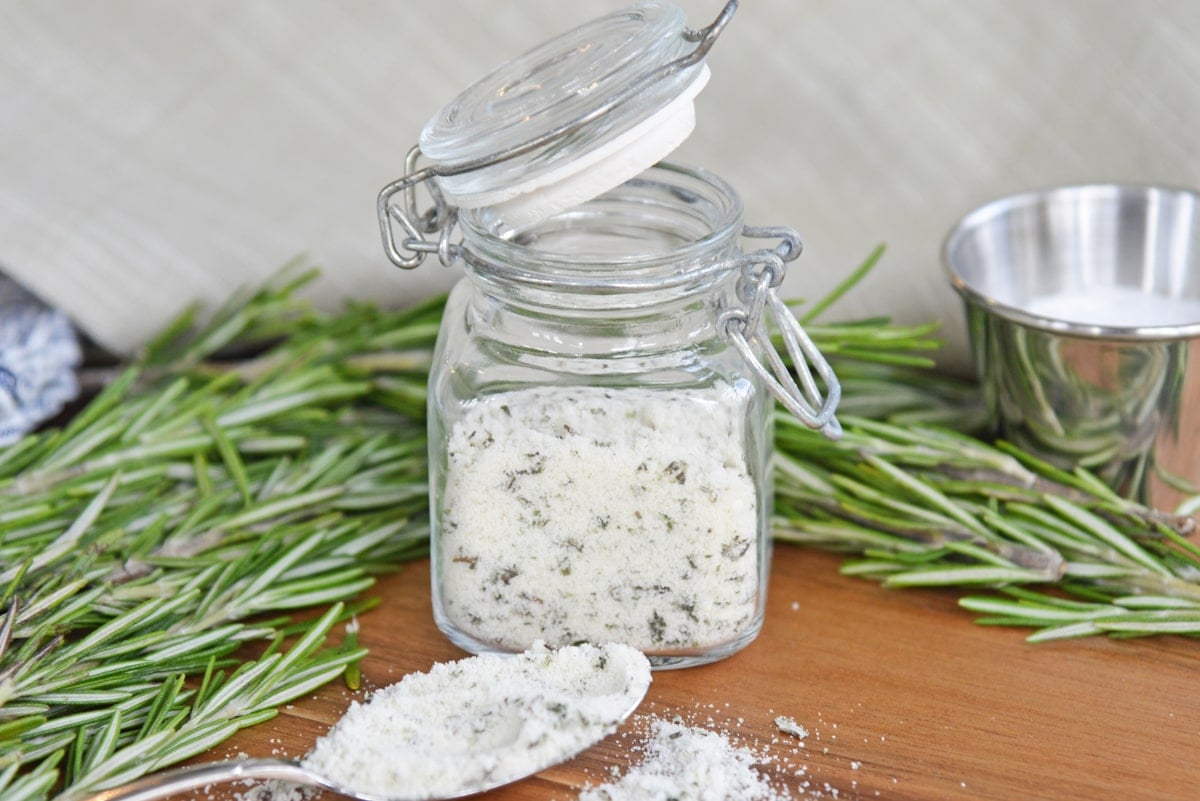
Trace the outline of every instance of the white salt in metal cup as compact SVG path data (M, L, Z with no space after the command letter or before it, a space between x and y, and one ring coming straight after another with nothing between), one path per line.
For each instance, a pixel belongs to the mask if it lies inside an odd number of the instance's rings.
M1163 510L1171 510L1200 487L1200 196L1190 190L1135 185L1084 185L1029 192L999 199L968 214L947 236L942 256L951 281L964 300L974 359L996 434L1057 465L1088 467L1121 493Z

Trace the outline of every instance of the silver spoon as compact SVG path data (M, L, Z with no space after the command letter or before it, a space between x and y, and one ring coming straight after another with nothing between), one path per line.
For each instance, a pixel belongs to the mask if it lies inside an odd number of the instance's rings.
M87 801L153 801L186 791L200 789L216 784L241 781L272 780L321 788L361 801L429 801L458 798L484 792L522 779L565 761L595 744L614 731L641 704L650 683L649 665L622 660L609 660L606 670L610 673L617 667L619 674L605 676L605 687L616 691L604 694L618 696L623 703L620 713L582 738L532 764L525 765L523 771L506 774L490 774L482 779L436 795L424 792L375 793L337 782L304 764L300 759L255 758L194 765L155 773L119 787L101 791L91 796ZM508 717L503 728L511 732L511 743L515 743L527 710L520 706L509 706L504 711ZM464 761L471 758L471 754L463 754Z
M233 761L193 765L152 774L117 788L102 791L90 797L89 801L151 801L191 790L201 789L211 785L238 781L261 780L275 780L301 785L317 787L364 801L387 801L381 797L362 793L338 785L305 767L299 760L268 758L255 758ZM478 790L466 789L462 796L492 788L486 787Z
M194 765L152 774L120 787L99 792L90 797L89 801L154 801L192 790L198 790L217 784L241 781L259 781L276 780L293 784L317 787L361 801L433 801L431 796L381 796L342 786L311 770L298 760L270 758L254 758L234 761ZM452 799L477 794L514 782L566 760L578 752L561 754L560 759L541 765L525 774L502 777L480 785L467 787L452 795L441 795L438 799Z

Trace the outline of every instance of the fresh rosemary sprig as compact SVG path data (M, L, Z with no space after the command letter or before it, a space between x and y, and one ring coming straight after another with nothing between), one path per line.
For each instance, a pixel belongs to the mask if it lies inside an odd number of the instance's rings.
M138 363L113 375L105 387L65 428L35 434L0 453L0 798L69 800L205 751L240 728L267 719L283 703L352 670L364 651L355 647L320 649L331 627L369 604L356 600L380 571L427 552L424 427L413 389L421 387L440 313L440 300L390 315L364 305L333 316L316 312L294 297L303 276L239 297L193 335L182 322L148 348ZM332 605L315 623L292 625L280 612ZM257 355L226 362L216 357L228 346ZM241 649L256 642L266 648L249 662ZM284 652L284 636L300 637Z
M843 566L844 573L879 579L888 587L975 587L1004 589L1004 597L969 596L960 601L964 608L985 614L980 623L1033 627L1032 641L1106 633L1124 636L1159 633L1200 634L1200 549L1185 537L1194 529L1194 519L1161 513L1121 498L1084 471L1066 475L1014 450L942 428L844 417L845 437L832 444L782 414L777 418L776 538L781 541L859 554ZM1030 584L1056 589L1064 595L1033 592Z

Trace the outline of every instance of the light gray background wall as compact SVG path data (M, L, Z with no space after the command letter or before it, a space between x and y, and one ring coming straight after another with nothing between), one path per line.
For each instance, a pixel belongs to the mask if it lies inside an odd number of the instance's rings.
M114 348L132 348L188 301L220 299L302 252L326 271L314 294L327 303L347 294L399 302L448 286L457 274L432 264L404 274L387 264L379 247L373 204L379 186L402 173L402 158L426 119L462 87L497 63L570 26L624 5L618 0L476 0L323 2L319 0L199 0L195 2L10 0L0 3L0 266L70 313L100 341ZM901 321L945 320L952 367L966 358L960 311L938 265L941 239L957 218L976 205L1011 191L1059 183L1118 180L1200 186L1200 4L1192 0L746 0L711 57L713 79L698 101L698 128L675 159L709 167L741 189L752 224L794 224L806 239L806 253L792 268L785 290L789 296L816 297L846 274L880 241L890 248L880 269L837 309L841 317L886 313ZM695 25L715 16L719 0L680 0Z

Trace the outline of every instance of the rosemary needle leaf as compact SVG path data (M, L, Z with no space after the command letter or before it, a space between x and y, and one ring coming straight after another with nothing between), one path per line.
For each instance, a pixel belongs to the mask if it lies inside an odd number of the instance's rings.
M44 715L26 715L0 723L0 741L11 740L37 728L45 723L47 719ZM5 785L0 780L0 790Z
M1094 622L1087 620L1083 621L1054 626L1047 626L1039 629L1028 636L1026 640L1031 643L1036 643L1090 636L1103 633L1102 629ZM1038 624L1032 622L1010 621L1005 621L1004 625L1033 626Z
M282 661L279 667L280 672L290 670L298 663L312 654L323 641L341 614L344 606L339 603L334 605L329 609L316 621L312 625L309 630L292 648L289 653Z
M238 489L244 505L249 506L251 502L251 490L244 465L236 449L224 430L218 426L211 415L206 415L201 418L201 423L212 439L228 473L232 478Z
M361 660L356 660L346 665L343 676L347 688L356 692L361 686ZM342 649L346 651L354 651L359 649L358 631L360 627L356 616L345 626L345 634Z
M1111 616L1111 609L1101 608L1084 611L1026 602L1013 601L990 597L967 597L960 600L959 605L972 611L1009 619L1025 621L1025 625L1041 625L1080 621L1105 616Z
M807 324L819 317L822 313L862 280L877 264L881 259L885 250L885 244L878 244L864 261L845 279L838 284L831 292L807 310L801 320L802 324Z
M1135 609L1171 609L1194 610L1200 611L1200 600L1180 598L1169 596L1148 596L1130 596L1114 598L1113 603L1124 608Z
M91 743L87 755L82 764L80 772L85 773L91 770L97 765L110 757L115 750L121 729L121 714L118 710L113 712L108 724Z
M918 587L983 585L1000 586L1016 583L1025 583L1045 581L1047 576L1040 572L1013 567L1004 567L989 565L971 565L955 567L914 569L888 576L884 583L890 587Z
M2 770L0 770L0 791L2 791L12 783L12 781L16 775L18 764L14 762Z

